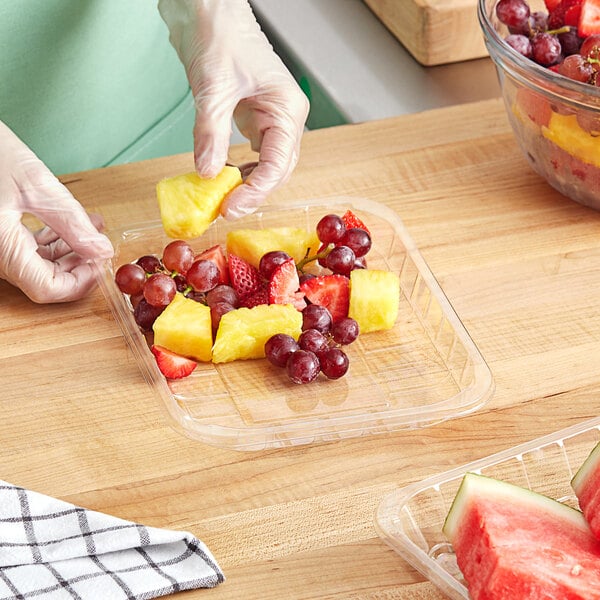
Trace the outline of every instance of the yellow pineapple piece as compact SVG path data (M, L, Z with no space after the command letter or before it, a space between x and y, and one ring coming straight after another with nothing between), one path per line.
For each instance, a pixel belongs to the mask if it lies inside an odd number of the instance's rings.
M600 167L600 137L591 135L590 133L581 128L575 115L563 115L553 112L547 127L542 127L542 132L544 136L571 155L584 162Z
M222 202L228 193L243 182L238 167L226 166L215 178L209 179L202 178L195 172L164 179L157 184L156 191L163 226L168 236L180 239L190 239L200 236L218 216Z
M156 319L153 326L154 336L154 344L164 347L177 354L205 362L210 362L212 353L212 330L210 308L202 304L177 293L172 301Z
M257 268L261 257L269 251L280 250L288 253L297 262L304 258L307 248L311 247L311 254L316 254L320 245L316 234L301 228L289 227L278 227L259 230L253 229L237 229L228 233L226 243L227 252L237 255Z
M277 333L286 333L297 339L301 333L302 319L302 314L290 304L286 305L261 305L251 308L239 308L224 314L221 318L213 348L213 363L220 363L243 359L261 358L265 356L264 345L271 336Z
M356 269L351 272L350 279L350 296L348 316L353 318L358 322L361 334L373 331L387 330L393 327L397 318L399 307L400 284L398 275L389 271L370 269Z

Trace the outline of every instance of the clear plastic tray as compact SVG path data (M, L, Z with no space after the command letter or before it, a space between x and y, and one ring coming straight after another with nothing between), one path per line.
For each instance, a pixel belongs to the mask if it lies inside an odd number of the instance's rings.
M241 361L217 365L201 363L190 377L168 382L159 371L144 336L134 322L129 303L114 284L114 272L118 266L146 254L160 254L168 241L160 222L136 225L111 233L116 252L114 258L100 267L99 279L100 285L144 376L164 408L172 426L183 434L205 443L238 450L254 450L303 444L427 426L474 411L485 403L494 391L490 370L439 286L396 213L383 205L366 199L343 197L316 200L277 207L265 207L253 214L236 221L217 220L203 236L191 242L197 251L225 241L228 230L239 228L265 228L291 225L313 230L321 217L329 213L343 214L347 209L353 210L372 231L373 245L367 257L369 267L399 272L401 284L400 310L396 324L390 331L365 334L347 348L351 366L345 377L334 381L323 379L307 385L292 385L280 369L273 367L264 359Z
M470 598L457 565L452 549L442 531L444 521L463 477L468 472L475 472L528 488L577 508L577 500L569 482L600 439L600 416L585 422L473 462L398 490L385 497L376 511L375 522L380 537L416 569L426 577L450 598L458 600Z

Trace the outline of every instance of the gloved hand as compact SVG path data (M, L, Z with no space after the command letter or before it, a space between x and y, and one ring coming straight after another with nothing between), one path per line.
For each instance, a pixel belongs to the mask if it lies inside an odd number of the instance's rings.
M195 166L200 176L213 178L226 164L231 132L232 116L242 134L250 140L252 150L259 153L258 163L241 166L243 174L249 173L244 182L227 197L221 212L225 218L235 218L254 211L270 192L288 179L298 160L300 143L309 107L308 100L262 33L247 0L159 0L159 10L169 29L170 40L185 68L195 100L196 118L194 132Z
M109 239L97 230L103 225L100 217L94 217L94 223L71 194L23 142L4 124L0 121L0 277L19 288L34 302L45 303L75 300L84 296L95 285L95 276L88 259L105 259L112 257L113 249ZM33 234L21 221L22 216L27 213L37 216L47 227Z

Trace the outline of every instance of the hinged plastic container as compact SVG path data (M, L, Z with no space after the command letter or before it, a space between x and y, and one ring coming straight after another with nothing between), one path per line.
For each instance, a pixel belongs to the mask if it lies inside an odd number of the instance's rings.
M469 595L458 567L451 546L442 531L444 521L464 475L468 472L474 472L521 486L568 504L573 507L578 507L577 499L570 485L571 479L600 439L600 416L582 423L495 454L395 491L385 497L376 511L375 522L380 537L411 565L426 577L450 598L457 600L468 599Z
M168 382L159 371L144 336L135 323L129 303L113 282L116 268L145 254L160 254L168 241L160 222L133 225L111 234L116 251L114 258L102 266L99 276L100 285L146 380L165 410L172 426L183 434L205 443L237 450L255 450L296 445L427 426L472 412L483 405L493 393L493 381L490 370L439 286L396 213L384 205L362 198L343 197L322 199L275 207L265 207L253 214L236 221L217 220L203 236L191 242L197 252L219 242L224 245L228 231L239 228L303 227L312 232L322 216L329 213L343 214L349 208L362 219L372 233L373 245L367 257L368 267L399 272L401 285L400 309L396 325L390 331L367 333L347 348L351 368L343 378L333 381L320 376L318 381L305 385L292 384L282 371L272 366L264 359L241 361L218 365L201 363L190 377Z

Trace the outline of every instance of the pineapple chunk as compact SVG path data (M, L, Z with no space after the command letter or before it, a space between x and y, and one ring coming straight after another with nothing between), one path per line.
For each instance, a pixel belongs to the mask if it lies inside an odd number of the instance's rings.
M221 318L213 348L213 363L220 363L243 359L261 358L265 356L264 345L271 336L277 333L286 333L297 339L301 333L302 319L302 314L290 304L284 305L268 305L264 304L251 308L240 308L224 314Z
M213 179L203 179L195 172L164 179L157 184L156 191L163 226L167 235L173 238L188 239L200 236L218 216L222 202L228 193L243 182L238 167L227 166Z
M257 268L261 257L269 251L280 250L288 253L297 263L305 257L307 249L311 247L311 254L316 254L320 245L315 231L311 233L305 229L292 227L277 227L260 230L250 229L237 229L228 233L226 244L227 252L239 256Z
M174 353L208 363L211 359L212 341L212 329L210 308L202 304L177 293L172 301L158 317L153 324L154 336L154 345L163 346Z
M553 112L547 127L542 129L542 132L545 137L574 157L584 162L600 168L600 139L581 128L575 115L564 115Z
M361 334L373 331L387 330L393 327L397 318L399 307L400 284L398 275L389 271L370 269L356 269L351 272L350 279L350 296L348 316L353 318L358 322Z

